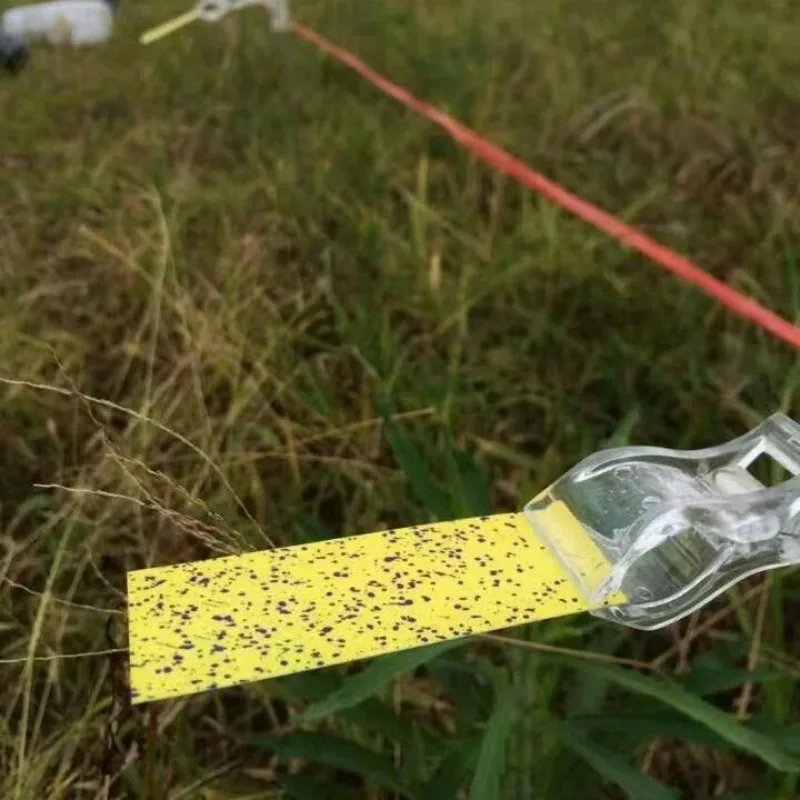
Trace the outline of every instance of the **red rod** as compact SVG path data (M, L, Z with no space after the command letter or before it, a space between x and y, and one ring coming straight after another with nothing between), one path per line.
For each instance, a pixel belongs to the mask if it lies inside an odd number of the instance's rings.
M680 279L696 286L731 311L800 350L800 328L724 283L677 253L542 175L437 108L417 98L404 88L393 83L373 70L352 53L332 43L302 24L293 21L293 29L296 34L328 55L349 67L388 96L439 126L463 147L491 166L505 173L628 247L638 251L653 262Z

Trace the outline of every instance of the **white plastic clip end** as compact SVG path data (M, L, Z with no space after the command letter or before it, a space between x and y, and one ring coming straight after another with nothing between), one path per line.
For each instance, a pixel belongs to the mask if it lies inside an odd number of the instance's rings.
M271 13L272 19L272 29L276 32L288 32L290 28L290 24L291 20L288 0L267 0L267 6Z

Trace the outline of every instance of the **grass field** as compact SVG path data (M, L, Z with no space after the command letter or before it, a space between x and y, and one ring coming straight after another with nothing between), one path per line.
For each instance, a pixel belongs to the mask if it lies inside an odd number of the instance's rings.
M722 443L776 411L798 412L799 363L792 352L596 232L484 167L438 132L299 40L271 34L258 8L216 25L197 24L149 49L137 44L140 31L185 8L180 0L125 3L113 43L83 52L37 50L27 71L0 81L0 497L0 659L0 717L0 796L20 800L68 798L317 798L645 798L794 798L800 757L798 586L790 571L750 581L674 629L643 635L580 616L475 640L392 682L370 672L366 701L298 725L293 714L351 680L345 670L332 669L136 710L124 705L125 653L66 659L58 656L125 647L125 571L253 548L314 540L490 509L512 511L579 459L604 445L630 442L688 449ZM785 316L798 320L800 18L790 0L614 0L458 0L296 0L297 17L550 176L640 227Z

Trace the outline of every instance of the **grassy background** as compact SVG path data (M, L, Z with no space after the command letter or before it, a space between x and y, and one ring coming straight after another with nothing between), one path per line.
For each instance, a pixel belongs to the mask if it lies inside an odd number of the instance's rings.
M483 638L418 666L378 660L355 690L365 703L341 703L321 719L298 721L295 713L353 679L337 669L173 702L141 714L124 706L125 654L43 661L31 659L125 646L123 579L128 569L363 531L474 510L480 504L511 511L582 457L605 444L632 442L688 448L723 442L777 410L797 413L797 356L598 234L477 163L450 141L299 40L272 36L255 8L215 26L199 24L156 46L140 48L137 34L184 7L183 2L127 3L112 44L81 52L38 50L25 73L0 81L0 358L6 382L0 395L0 657L18 662L0 665L0 795L16 798L433 798L796 797L797 784L784 759L798 752L796 581L787 573L741 587L677 628L644 636L580 617L507 633L513 644ZM544 2L455 0L297 0L293 11L301 19L559 181L624 217L793 320L800 309L797 263L800 69L800 22L790 0ZM636 685L615 658L655 664L675 679ZM391 403L392 424L381 422L382 403ZM556 659L542 644L575 651ZM584 656L605 654L604 668Z

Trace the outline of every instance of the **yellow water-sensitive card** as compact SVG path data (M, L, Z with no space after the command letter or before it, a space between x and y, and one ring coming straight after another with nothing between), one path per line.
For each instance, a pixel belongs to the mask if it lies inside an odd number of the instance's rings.
M800 562L800 477L768 490L746 470L758 456L766 452L796 476L800 473L800 426L782 415L774 415L753 431L725 445L696 452L643 447L617 448L590 455L527 505L522 512L423 525L198 562L138 570L128 574L131 685L134 703L165 699L352 661L587 610L599 617L642 629L658 629L692 612L738 580L757 571Z
M131 683L135 702L172 697L364 658L588 609L577 587L521 514L506 514L375 533L243 555L133 572L128 577Z

